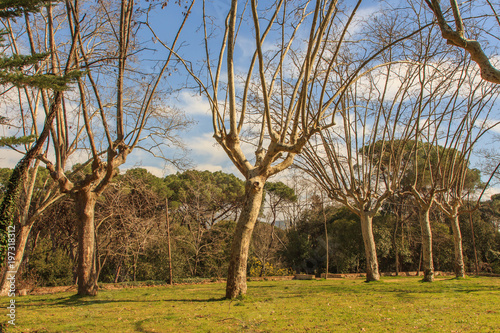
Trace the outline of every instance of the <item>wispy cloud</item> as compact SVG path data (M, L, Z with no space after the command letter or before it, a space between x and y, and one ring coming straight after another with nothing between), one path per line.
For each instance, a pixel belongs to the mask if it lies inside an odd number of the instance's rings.
M207 99L203 96L195 95L191 92L187 91L182 91L178 97L179 101L178 106L186 112L186 114L193 116L207 116L211 115L210 105Z
M23 156L17 152L11 149L7 148L0 148L0 167L5 168L13 168L19 161Z

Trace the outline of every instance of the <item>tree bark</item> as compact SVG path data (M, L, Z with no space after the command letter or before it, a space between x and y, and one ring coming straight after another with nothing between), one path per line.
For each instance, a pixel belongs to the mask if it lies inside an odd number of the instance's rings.
M246 199L237 224L231 250L231 255L229 264L226 291L226 298L231 299L246 294L247 288L246 279L248 252L252 233L258 216L260 212L260 208L262 203L262 198L265 179L259 177L255 177L248 180L245 189L245 193Z
M423 282L434 282L434 271L432 253L432 233L430 223L430 219L429 215L430 209L430 205L420 210L420 220L422 243L423 271L424 275Z
M471 229L471 233L473 242L473 246L475 258L475 265L476 277L479 273L479 265L478 260L476 243L475 238L474 228L472 216L472 212L470 210L469 212L469 220Z
M452 228L454 239L454 249L455 255L454 268L455 276L458 278L465 278L465 271L463 257L462 237L459 222L459 215L455 214L452 219Z
M94 213L97 196L92 192L84 189L79 191L75 194L77 214L79 219L78 232L78 265L77 269L78 283L78 295L88 295L93 296L97 295L97 278L95 242L95 236Z
M7 296L9 292L10 286L10 281L6 279L8 278L9 272L16 272L16 277L23 259L26 246L27 242L33 223L21 226L19 233L16 238L15 249L14 263L14 267L8 267L5 264L5 269L3 273L0 288L0 296Z
M374 281L378 281L380 278L377 255L376 251L376 247L373 234L373 227L372 223L373 219L370 215L362 211L360 215L362 234L364 243L366 260L366 282Z
M399 270L400 266L399 259L399 249L397 239L397 235L399 223L399 214L396 214L396 219L394 232L393 237L393 245L395 253L395 268L396 276L399 276Z
M21 183L27 176L31 162L42 152L45 142L50 134L50 130L58 108L60 108L62 93L59 91L54 93L54 99L51 105L50 110L46 118L43 130L40 134L35 143L27 152L24 156L17 164L13 170L8 182L7 187L0 205L0 228L5 230L5 232L0 233L0 262L2 262L4 258L7 246L7 240L6 236L8 226L13 224L14 211L19 197L19 188Z
M121 259L115 272L114 283L118 283L119 279L122 266L122 259Z
M329 269L329 240L327 224L327 219L325 210L324 205L323 194L322 196L322 211L324 222L325 237L326 255L326 262L325 275L325 279L328 279Z
M169 278L168 280L170 285L173 285L173 274L172 265L171 246L170 227L170 219L168 205L168 198L166 198L166 217L167 237L168 250L169 270Z

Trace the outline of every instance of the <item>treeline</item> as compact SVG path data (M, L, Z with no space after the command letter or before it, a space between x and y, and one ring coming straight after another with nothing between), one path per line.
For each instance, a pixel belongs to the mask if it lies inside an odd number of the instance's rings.
M225 279L235 225L244 199L244 182L233 175L220 172L198 171L190 170L160 179L144 169L130 169L116 177L96 203L96 218L97 270L100 282L110 283L151 280L169 281L169 264L172 268L173 283L198 278ZM299 272L319 275L325 272L327 258L330 273L356 273L365 271L366 263L359 217L344 207L329 204L306 185L277 182L267 182L262 209L251 243L247 273L251 277L259 276L288 275ZM22 277L18 287L69 285L75 283L78 251L77 218L72 199L67 196L61 198L36 219L28 239L18 277ZM395 272L421 270L421 234L416 207L406 206L403 214L398 214L397 209L401 202L393 201L386 204L374 219L374 231L380 270ZM500 273L500 195L495 195L473 213L460 215L460 226L462 231L465 266L469 272L476 272L476 253L479 272ZM439 210L433 209L431 215L433 230L434 262L436 271L453 271L453 239L450 222ZM51 181L46 170L40 169L34 189L40 197L50 186ZM3 189L11 170L3 168L0 173ZM167 203L170 228L170 247L167 235ZM30 210L36 212L35 199ZM15 230L22 230L18 222ZM328 234L328 257L326 242Z

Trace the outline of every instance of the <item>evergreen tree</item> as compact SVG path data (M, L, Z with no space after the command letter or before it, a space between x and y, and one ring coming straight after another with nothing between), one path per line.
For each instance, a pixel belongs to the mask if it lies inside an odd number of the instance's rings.
M68 89L68 83L82 74L78 71L67 71L62 75L56 75L52 73L37 73L33 70L39 62L48 58L50 54L33 52L29 55L5 54L3 51L0 55L0 85L22 87L28 86L33 88L46 89L54 91L54 95L52 99L52 104L46 118L44 128L37 139L31 136L18 138L12 137L0 138L0 146L22 144L35 142L22 159L17 164L12 173L0 206L0 262L3 262L7 247L7 229L13 222L15 209L19 195L19 186L26 177L32 160L42 152L43 145L49 134L51 125L61 101L62 95L61 91ZM0 18L7 19L13 19L31 13L37 13L45 6L50 5L51 1L41 0L0 0ZM10 32L3 29L0 33L0 46L5 46L5 36ZM6 117L1 117L2 122L6 121Z
M35 73L29 69L45 59L50 55L46 53L34 53L30 55L20 55L16 54L10 55L3 53L0 56L0 85L13 85L19 87L30 86L44 89L61 90L67 90L69 82L80 74L77 72L71 72L66 75L61 76L50 74L43 74ZM51 3L46 0L0 0L0 18L7 19L14 19L28 13L34 13L39 12L41 8ZM0 29L0 46L5 46L5 37L9 32L4 29Z

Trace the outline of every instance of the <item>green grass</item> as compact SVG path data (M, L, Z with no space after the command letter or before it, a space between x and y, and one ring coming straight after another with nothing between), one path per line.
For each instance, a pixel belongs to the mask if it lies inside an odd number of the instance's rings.
M4 325L4 331L9 332L236 332L244 331L249 332L427 332L500 332L500 278L488 278L445 279L429 283L419 282L419 278L387 278L378 283L364 283L362 279L352 280L284 281L257 281L248 283L248 295L233 301L223 299L225 285L221 283L167 287L148 287L99 291L98 297L78 297L71 293L61 293L49 295L16 297L16 326ZM2 297L0 301L4 309L10 299ZM6 323L6 316L2 315L1 322Z

